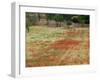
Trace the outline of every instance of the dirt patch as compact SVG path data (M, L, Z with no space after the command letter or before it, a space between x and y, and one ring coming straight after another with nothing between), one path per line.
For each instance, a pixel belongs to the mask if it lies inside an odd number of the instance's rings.
M81 41L77 40L59 40L50 45L50 48L61 49L70 49L74 46L77 46L81 44Z

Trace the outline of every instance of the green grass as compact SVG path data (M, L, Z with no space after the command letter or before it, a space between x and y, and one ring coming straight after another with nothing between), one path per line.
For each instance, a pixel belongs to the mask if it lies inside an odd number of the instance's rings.
M29 40L34 41L51 41L54 40L52 41L59 39L57 38L61 38L63 36L63 32L66 31L62 28L51 28L43 26L43 27L36 26L34 27L30 27L30 31L31 32L27 33L28 38L27 36L27 41L31 41Z

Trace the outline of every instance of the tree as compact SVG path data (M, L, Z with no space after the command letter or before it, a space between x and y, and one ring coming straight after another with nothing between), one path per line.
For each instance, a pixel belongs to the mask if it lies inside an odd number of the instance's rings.
M89 16L87 15L80 15L79 18L80 23L87 24L89 24Z
M71 15L67 14L69 15L63 14L64 20L64 21L67 25L71 25L72 24L72 20L71 20L73 16L74 15Z
M56 22L56 26L59 27L61 26L61 22L65 20L64 19L63 14L55 14L54 18Z
M54 18L55 14L46 14L47 18L47 26L49 21L50 20L54 20Z
M26 15L26 28L29 33L29 27L35 25L38 19L38 18L34 12L34 14L32 13L27 12Z
M78 23L79 23L79 16L72 16L71 20L73 21L71 22Z

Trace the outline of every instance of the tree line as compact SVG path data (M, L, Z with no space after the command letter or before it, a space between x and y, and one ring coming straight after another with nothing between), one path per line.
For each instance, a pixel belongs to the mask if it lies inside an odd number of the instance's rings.
M89 24L89 16L87 15L75 15L61 14L46 14L47 16L47 20L55 20L57 25L57 26L61 26L60 25L61 22L65 22L67 25L71 25L73 23L88 24Z
M47 26L50 20L51 21L55 21L56 22L56 26L54 27L60 27L62 22L66 23L66 25L72 25L72 23L86 24L89 24L89 15L79 15L65 14L53 14L49 13L51 14L47 13L43 13L42 14L44 14L47 22ZM27 30L29 30L29 26L35 25L36 23L36 22L40 21L41 18L41 13L32 13L28 12L26 14L26 26Z

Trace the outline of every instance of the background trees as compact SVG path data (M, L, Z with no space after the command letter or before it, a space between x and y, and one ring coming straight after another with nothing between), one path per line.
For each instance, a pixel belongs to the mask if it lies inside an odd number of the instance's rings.
M40 18L44 17L40 14L44 14L46 16L45 19L47 23L46 25L48 26L48 23L51 21L55 21L56 26L54 27L64 27L60 24L63 23L65 23L67 28L67 25L72 25L72 23L73 23L77 24L75 23L82 24L89 24L89 15L79 15L65 14L60 14L46 13L33 13L27 12L26 15L26 28L28 32L29 30L29 26L32 26L37 24L38 26L39 21L43 19ZM81 25L80 27L82 27Z
M35 25L38 20L37 16L39 15L31 13L26 13L26 28L29 33L29 26L31 26Z
M61 22L65 21L64 20L64 16L60 14L55 14L54 19L56 21L56 25L57 27L61 27Z

